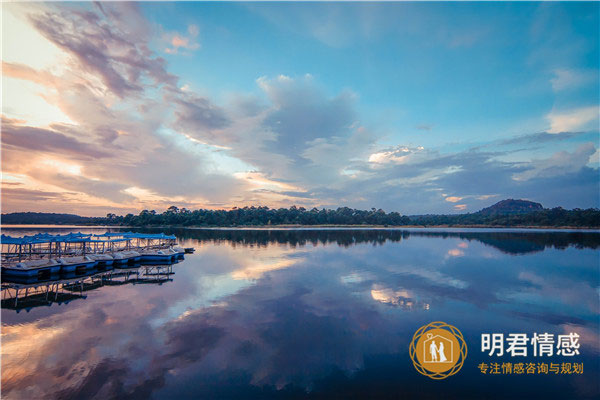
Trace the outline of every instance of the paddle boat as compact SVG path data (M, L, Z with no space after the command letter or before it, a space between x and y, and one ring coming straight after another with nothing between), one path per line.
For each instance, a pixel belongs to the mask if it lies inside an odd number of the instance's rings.
M73 272L79 270L83 270L92 269L97 263L97 261L93 259L88 255L84 256L79 256L63 257L56 259L61 265L61 272L64 273L69 272Z
M104 254L100 253L94 254L95 253L91 253L87 255L91 259L96 261L98 266L109 266L113 264L114 260L113 256L109 254Z
M168 263L176 258L176 254L172 252L168 249L155 249L149 248L151 249L146 249L141 251L141 262L150 261L158 261Z
M56 259L35 259L31 260L26 260L15 262L2 262L2 275L18 277L36 277L55 274L59 273L61 269L61 265Z
M176 245L177 246L170 246L168 250L175 255L176 258L183 258L185 253L186 253L185 249L181 247Z
M111 253L115 264L126 264L141 261L142 256L139 252L132 250L121 250L123 251L118 251Z

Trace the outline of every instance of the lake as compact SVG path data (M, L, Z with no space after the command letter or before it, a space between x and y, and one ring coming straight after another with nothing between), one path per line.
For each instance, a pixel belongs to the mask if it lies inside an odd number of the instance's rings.
M230 229L145 229L149 232L175 233L183 247L195 247L195 253L167 269L163 276L150 275L140 280L140 266L130 268L135 278L90 279L85 287L67 286L60 301L15 305L4 299L2 305L2 397L6 399L58 399L313 398L572 398L597 398L600 394L599 282L600 232L457 229L276 229L268 230ZM409 356L409 344L416 330L433 321L443 321L459 328L469 349L461 371L439 382L417 373ZM537 331L561 335L573 332L579 334L578 356L527 357L495 356L481 351L482 333L527 333L530 337ZM483 374L479 365L493 363L583 363L583 373ZM62 233L73 231L101 233L107 229L4 228L2 233L17 236L39 232Z

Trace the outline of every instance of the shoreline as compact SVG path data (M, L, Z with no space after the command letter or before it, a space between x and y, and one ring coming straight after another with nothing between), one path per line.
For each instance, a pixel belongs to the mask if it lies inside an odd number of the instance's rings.
M0 225L0 229L38 229L42 228L53 229L75 229L86 228L125 229L195 229L218 230L295 230L342 229L346 230L351 229L393 230L412 229L480 229L503 230L511 229L530 230L560 230L583 231L591 231L600 232L600 227L547 226L517 226L479 225L397 225L393 226L389 225L301 225L297 224L273 225L250 225L228 226L194 226L172 225L156 225L140 226L118 225L61 225L39 224L8 224L4 225Z

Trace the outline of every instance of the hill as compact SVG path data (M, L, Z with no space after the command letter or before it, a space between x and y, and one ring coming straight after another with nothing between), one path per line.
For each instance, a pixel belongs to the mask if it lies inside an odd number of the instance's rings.
M544 210L542 204L526 200L521 200L507 199L498 202L491 206L483 209L478 212L478 214L485 215L501 215L524 214Z
M1 223L4 224L50 224L55 225L68 224L92 224L96 222L96 218L84 217L73 214L50 213L32 212L18 212L16 213L2 214Z

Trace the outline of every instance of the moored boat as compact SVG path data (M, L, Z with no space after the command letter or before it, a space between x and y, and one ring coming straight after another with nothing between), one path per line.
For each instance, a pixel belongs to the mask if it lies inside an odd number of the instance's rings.
M96 261L98 265L104 266L108 266L113 264L114 260L112 256L109 254L98 253L100 254L88 254L87 256L92 259Z
M61 265L61 272L72 272L77 270L86 269L90 269L94 267L98 262L87 256L75 256L73 257L63 257L58 259L58 261Z
M142 256L139 252L132 250L123 250L121 251L116 251L111 254L113 258L115 264L124 264L136 262L141 260Z
M183 258L186 251L185 250L185 249L179 246L171 246L169 249L170 252L174 254L176 258Z
M2 273L8 276L25 277L33 277L33 276L58 274L61 269L61 265L56 259L38 259L34 260L26 260L18 262L2 263Z
M147 261L160 261L169 262L177 256L168 249L153 249L149 248L151 249L146 249L141 251L142 262Z

